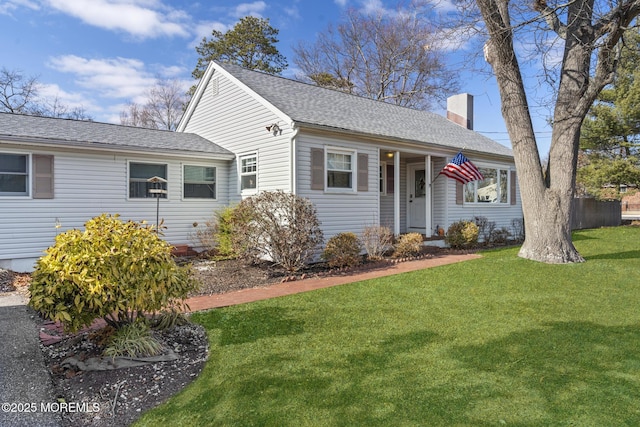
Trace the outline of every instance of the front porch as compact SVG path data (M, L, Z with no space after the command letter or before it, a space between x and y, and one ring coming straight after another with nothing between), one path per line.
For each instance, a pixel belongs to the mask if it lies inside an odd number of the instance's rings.
M446 216L447 180L443 177L437 179L439 172L446 163L447 159L442 155L436 155L405 151L379 149L379 156L379 189L380 193L379 202L379 211L380 225L389 227L396 235L409 232L417 232L429 238L438 234L438 228L445 228Z

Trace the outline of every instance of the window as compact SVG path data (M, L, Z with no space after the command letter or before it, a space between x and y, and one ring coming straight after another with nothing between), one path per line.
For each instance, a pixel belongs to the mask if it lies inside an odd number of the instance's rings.
M185 165L183 173L183 198L216 199L216 167L210 167Z
M509 179L509 171L504 169L484 168L478 168L485 179L468 183L464 186L464 203L498 203L505 204L509 203L508 197Z
M25 154L12 154L0 153L0 196L29 196L29 155Z
M340 189L349 190L354 189L353 177L354 171L354 152L345 152L331 151L327 150L326 157L327 187L329 189Z
M129 198L155 198L157 193L153 193L149 190L156 189L164 190L165 192L159 195L162 198L167 198L166 189L167 191L167 183L152 183L147 181L151 178L158 177L167 180L167 164L158 164L136 163L131 162L129 165Z
M257 155L255 154L240 156L240 185L241 191L248 191L257 189Z
M379 192L384 195L387 193L387 166L386 162L380 162L379 169Z
M310 183L311 190L323 190L331 192L365 192L369 191L369 162L367 153L358 153L354 150L324 147L326 148L311 148ZM374 180L372 188L376 188Z

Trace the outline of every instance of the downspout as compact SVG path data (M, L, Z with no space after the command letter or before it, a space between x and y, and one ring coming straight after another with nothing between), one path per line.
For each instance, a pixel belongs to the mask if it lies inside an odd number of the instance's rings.
M299 132L299 128L293 122L291 125L293 132L291 139L290 160L290 165L291 177L290 175L291 194L296 195L297 193L297 146L296 139Z
M430 237L433 233L433 226L432 211L433 205L432 186L428 185L426 188L427 193L425 199L426 206L425 207L425 236ZM431 181L431 177L432 173L431 168L431 155L429 154L425 156L425 177L427 182Z
M394 231L393 229L394 235L398 236L400 233L400 151L395 151L394 156Z

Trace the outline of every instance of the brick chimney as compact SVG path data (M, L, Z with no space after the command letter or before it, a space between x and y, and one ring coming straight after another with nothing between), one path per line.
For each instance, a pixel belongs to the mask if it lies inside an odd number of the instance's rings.
M463 94L453 95L447 99L447 119L459 125L468 129L473 130L473 95L466 93L461 93Z

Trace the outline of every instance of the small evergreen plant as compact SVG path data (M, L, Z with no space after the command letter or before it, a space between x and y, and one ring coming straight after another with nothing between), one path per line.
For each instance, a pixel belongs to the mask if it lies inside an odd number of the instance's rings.
M453 248L456 249L462 249L476 246L478 242L479 228L474 221L462 220L451 224L445 236L445 242Z
M414 232L401 235L398 240L394 246L394 256L400 258L404 257L408 257L417 255L421 252L423 244L423 236L419 233Z
M171 245L161 239L155 227L133 221L123 222L116 216L104 214L86 222L84 231L73 229L56 236L55 244L46 250L46 254L37 261L29 289L31 294L29 305L50 320L61 322L68 331L73 332L91 324L96 318L104 318L107 323L117 329L148 313L155 313L181 303L196 285L191 276L189 267L178 266L171 255Z

